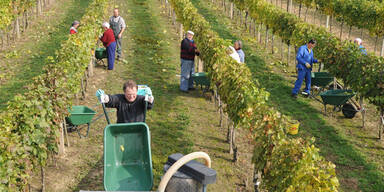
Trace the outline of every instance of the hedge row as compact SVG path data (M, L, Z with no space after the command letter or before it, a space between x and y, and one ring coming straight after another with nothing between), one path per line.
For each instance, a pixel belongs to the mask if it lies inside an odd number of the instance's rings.
M4 30L8 25L10 25L13 20L19 15L30 8L35 4L36 4L36 0L0 0L0 30Z
M108 4L109 0L94 0L87 9L85 14L81 20L82 25L79 31L76 35L70 35L69 39L61 44L61 49L52 57L47 58L50 64L45 67L43 74L35 78L33 83L26 87L24 94L15 96L13 100L8 103L7 111L0 113L0 191L22 191L27 184L33 171L40 166L44 166L49 154L57 152L57 146L60 129L60 125L63 121L63 117L68 114L67 109L71 104L75 93L79 92L80 88L80 83L91 57L91 51L94 46L98 36L102 31L101 27L102 20L106 14Z
M331 15L340 21L348 24L348 25L369 30L371 34L378 35L384 35L384 4L375 0L294 0L295 2L304 4L309 7L313 7L318 9L325 14Z

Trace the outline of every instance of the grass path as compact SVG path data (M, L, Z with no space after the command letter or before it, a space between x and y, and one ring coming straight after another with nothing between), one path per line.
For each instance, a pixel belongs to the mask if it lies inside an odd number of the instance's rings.
M79 20L85 12L90 0L61 0L56 2L49 11L42 13L44 14L28 31L23 34L22 39L13 46L6 50L0 52L0 91L3 95L0 99L0 110L6 108L6 102L12 99L17 93L22 93L25 86L32 82L32 78L42 73L42 70L46 63L47 56L54 56L55 52L60 49L60 43L68 38L70 24L75 20Z
M322 154L337 165L337 171L343 190L348 191L382 191L384 187L382 168L383 153L381 143L376 141L372 132L366 131L362 131L360 127L355 125L360 125L360 121L355 118L354 120L345 119L337 114L336 118L322 116L322 105L314 102L308 99L302 99L294 100L290 98L290 93L293 83L293 79L288 77L291 74L285 74L281 73L283 66L278 66L274 67L278 61L269 56L265 51L257 46L255 40L246 38L250 41L245 43L246 61L253 74L254 79L256 80L271 93L271 102L283 113L293 117L301 121L300 136L305 137L316 137L316 146L320 147ZM223 14L222 10L218 10L217 7L212 7L209 2L198 0L191 0L198 9L200 13L211 23L212 28L223 38L233 40L238 38L242 32L247 33L240 30ZM274 68L280 68L278 71Z
M238 145L240 149L239 154L240 161L233 163L228 152L228 145L225 141L226 135L226 130L218 127L219 118L213 103L208 99L202 96L201 91L194 91L189 94L181 93L179 89L179 77L176 75L180 73L179 48L180 40L174 28L162 12L160 2L156 0L116 0L116 5L127 22L128 28L124 35L123 44L123 60L117 63L114 71L106 71L99 67L95 68L95 76L90 79L90 84L86 94L86 100L78 103L92 107L101 115L101 106L93 106L97 103L94 93L99 88L103 88L107 94L122 93L122 84L128 79L134 79L140 84L146 84L150 86L155 97L155 107L147 113L147 123L151 131L151 144L154 178L154 191L157 187L163 172L163 166L167 159L168 155L175 153L189 153L193 151L205 151L211 156L213 168L218 172L216 183L208 187L208 191L249 191L251 186L252 168L250 161L252 148L248 143L244 131L239 131L237 137L239 141ZM102 118L92 125L89 138L79 139L76 133L70 133L71 147L67 148L67 156L57 160L57 166L52 162L46 170L47 186L47 191L56 191L103 190L103 129L106 125L105 119ZM111 122L116 122L115 113L111 113ZM57 183L58 178L63 182ZM38 182L39 176L35 176Z

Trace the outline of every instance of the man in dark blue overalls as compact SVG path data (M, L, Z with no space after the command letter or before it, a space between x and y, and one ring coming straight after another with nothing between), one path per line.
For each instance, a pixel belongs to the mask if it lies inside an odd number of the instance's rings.
M301 87L303 81L305 78L306 85L304 90L302 93L303 95L307 95L307 97L310 93L311 85L311 74L313 63L317 63L319 61L316 59L314 59L312 50L316 45L316 40L312 39L305 45L301 46L298 50L297 56L296 58L298 62L297 66L296 67L298 71L298 77L292 90L292 97L297 98L297 95Z

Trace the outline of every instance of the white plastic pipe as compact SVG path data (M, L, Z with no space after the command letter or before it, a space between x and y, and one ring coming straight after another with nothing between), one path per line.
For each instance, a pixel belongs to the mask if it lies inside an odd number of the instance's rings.
M207 153L203 152L194 152L187 155L186 155L173 164L168 170L163 177L159 185L158 190L160 192L164 192L167 185L169 181L173 175L177 170L185 164L192 160L199 158L201 158L205 160L205 165L210 168L211 166L211 160Z

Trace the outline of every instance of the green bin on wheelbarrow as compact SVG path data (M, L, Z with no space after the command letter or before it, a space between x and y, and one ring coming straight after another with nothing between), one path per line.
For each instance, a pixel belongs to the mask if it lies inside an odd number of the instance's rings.
M104 187L106 191L148 191L152 190L153 180L150 140L150 132L148 126L144 123L139 123L111 124L104 129Z

